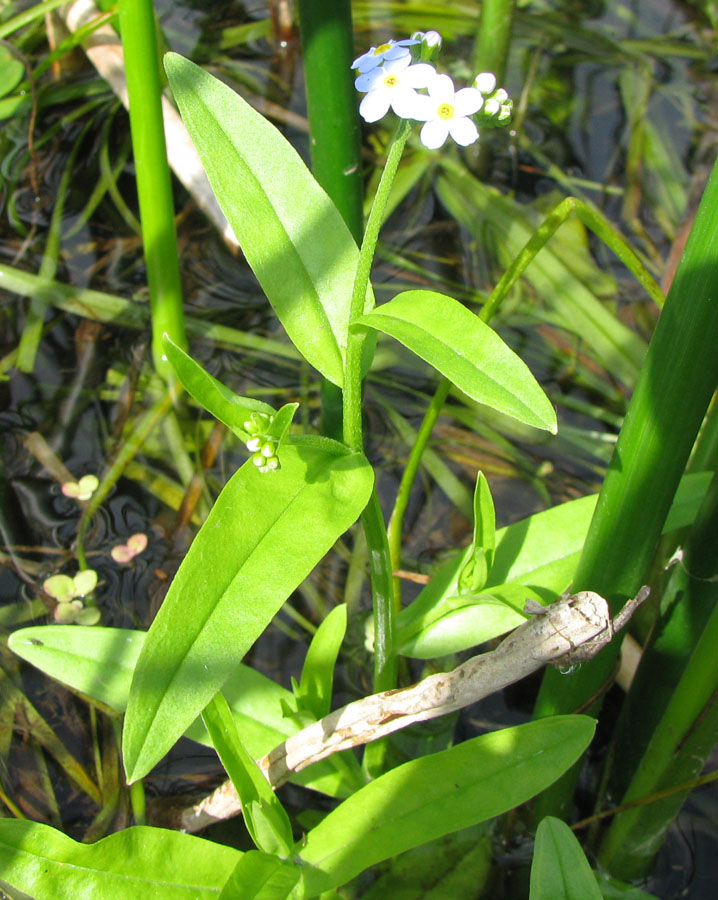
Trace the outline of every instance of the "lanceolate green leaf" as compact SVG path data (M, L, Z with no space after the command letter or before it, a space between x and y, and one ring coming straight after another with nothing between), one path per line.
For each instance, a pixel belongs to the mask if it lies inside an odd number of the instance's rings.
M123 755L129 781L139 779L165 754L219 689L289 596L338 538L358 518L371 493L374 472L365 458L329 441L297 438L285 442L281 471L261 474L251 462L244 465L227 484L193 543L148 634L133 676L123 734Z
M495 510L489 484L482 471L478 471L474 496L474 515L473 538L469 550L469 557L459 576L459 589L461 594L479 591L486 584L493 562L495 547Z
M0 886L9 886L36 900L77 900L90 897L113 900L215 900L242 854L232 848L178 832L148 827L133 827L107 837L94 844L79 843L47 825L22 820L0 819Z
M275 414L274 408L261 401L237 395L215 378L171 340L168 336L164 335L163 341L164 351L186 391L203 407L238 436L241 440L246 440L248 436L243 424L252 412L259 412L270 416Z
M482 592L502 598L509 603L501 614L497 606L483 612L480 607L460 602L459 575L469 558L470 547L443 565L413 603L403 609L395 619L395 641L403 654L420 658L431 658L471 647L481 640L488 640L521 623L522 616L511 608L517 584L537 592L544 603L551 602L571 584L598 496L590 495L545 510L497 531L495 556L489 579ZM665 533L693 522L711 478L711 472L700 472L683 477L664 527Z
M592 739L595 724L583 715L550 718L480 736L447 750L411 761L391 770L347 799L307 835L305 844L298 854L299 859L313 867L305 869L306 897L342 884L373 864L441 836L491 818L526 801L554 781L577 759Z
M555 410L526 365L504 342L497 333L456 300L436 292L419 290L404 292L358 319L356 323L391 335L434 367L470 397L479 402L530 425L555 433L557 429Z
M170 84L184 120L202 160L211 185L253 271L295 346L327 379L342 387L350 300L359 250L339 212L294 150L273 126L231 89L178 54L166 54L165 64Z
M254 760L244 747L240 738L228 704L220 692L213 698L201 715L223 765L237 791L241 804L245 824L257 848L266 853L286 858L290 856L294 842L290 820L283 806Z
M582 339L586 348L614 375L630 386L635 383L646 348L645 342L603 305L593 290L597 282L605 282L606 275L589 260L584 248L578 248L592 271L581 265L586 277L580 277L570 248L558 234L551 244L543 248L526 270L525 276L546 304L558 314L562 323ZM487 230L509 263L520 254L540 223L540 219L533 218L516 200L501 194L497 189L481 182L465 168L453 164L445 154L440 162L445 173L436 180L436 191L442 202L456 219L469 230L478 241L485 242Z
M345 635L347 624L347 605L341 605L334 608L320 625L309 646L302 671L296 699L300 711L309 710L318 721L330 712L335 667L340 648Z
M243 854L231 876L226 883L218 900L286 900L294 896L291 892L301 877L302 869L297 865L259 851L252 850Z
M552 817L546 817L540 822L537 832L531 872L529 900L602 900L602 895L590 866L577 839L569 827L562 820Z
M127 629L74 626L44 625L17 630L9 636L8 645L13 652L48 675L119 713L125 712L134 669L146 637L146 632ZM292 693L254 669L239 663L222 687L245 746L256 760L297 730L298 726L283 714L283 705L293 701ZM360 785L361 774L353 755L341 754L344 765L340 770L334 767L333 759L321 761L294 775L291 780L332 796L343 797ZM185 736L210 747L212 741L199 717L186 729ZM349 777L342 777L341 772L349 773Z

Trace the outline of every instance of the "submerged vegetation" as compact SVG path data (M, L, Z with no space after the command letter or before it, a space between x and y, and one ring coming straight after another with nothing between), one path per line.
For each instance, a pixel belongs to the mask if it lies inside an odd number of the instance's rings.
M3 296L0 622L3 634L0 704L0 894L48 900L83 895L145 898L506 898L674 897L698 884L683 862L666 865L666 841L687 796L716 776L703 770L716 742L716 443L718 191L715 68L718 16L716 4L403 0L283 0L225 5L45 1L0 3L0 290Z

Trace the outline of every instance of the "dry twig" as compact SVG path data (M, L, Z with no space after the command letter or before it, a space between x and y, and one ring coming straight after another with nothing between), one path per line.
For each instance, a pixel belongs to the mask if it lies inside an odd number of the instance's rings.
M563 597L548 607L527 604L530 619L506 637L495 650L473 657L449 673L435 674L410 687L375 694L349 704L289 737L260 760L259 765L272 786L277 787L296 772L337 752L373 741L411 724L447 714L469 705L525 677L548 663L564 667L590 659L626 624L635 609L648 596L649 588L645 587L612 620L606 599L591 591ZM242 811L232 782L226 782L202 801L182 811L177 824L184 831L195 832L212 823L237 814Z

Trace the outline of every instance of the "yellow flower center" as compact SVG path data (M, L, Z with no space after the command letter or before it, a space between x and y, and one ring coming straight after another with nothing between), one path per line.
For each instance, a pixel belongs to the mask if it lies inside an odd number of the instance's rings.
M454 107L450 104L445 102L445 103L440 104L437 110L438 117L447 120L451 120L454 116Z
M394 74L388 74L383 80L384 86L391 88L395 87L399 82L398 77Z
M385 43L378 46L374 51L374 56L378 56L388 51L391 47L391 43Z

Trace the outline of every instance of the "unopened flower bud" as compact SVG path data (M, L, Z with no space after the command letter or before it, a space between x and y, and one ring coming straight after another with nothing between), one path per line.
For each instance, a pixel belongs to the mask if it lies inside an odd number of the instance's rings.
M267 442L262 445L260 451L261 455L266 459L274 456L276 451L276 445L271 442Z
M485 101L483 108L483 113L490 116L494 116L498 114L501 108L501 104L494 97Z
M504 104L502 104L497 120L501 124L507 124L510 120L512 116L513 101L509 100Z
M249 439L246 443L246 447L250 452L254 453L260 450L261 445L262 441L260 437L256 436Z
M264 456L259 451L252 456L252 461L255 466L261 469L265 464L266 460Z
M413 47L413 53L414 57L417 62L428 63L434 62L437 58L442 44L442 39L440 34L436 31L432 30L427 32L416 31L412 36L413 40L420 41L420 45Z
M490 94L495 90L497 82L496 76L491 71L478 74L474 80L473 86L483 94Z

